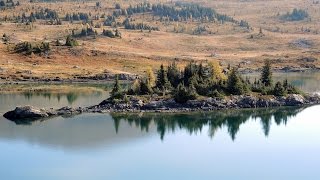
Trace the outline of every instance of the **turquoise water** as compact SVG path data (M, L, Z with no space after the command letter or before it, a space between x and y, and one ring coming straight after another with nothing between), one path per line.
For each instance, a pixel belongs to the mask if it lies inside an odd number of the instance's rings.
M45 121L35 122L30 125L19 125L0 117L0 179L126 179L193 179L260 179L264 180L277 179L320 179L320 173L318 169L320 163L320 123L319 119L320 105L311 107L221 111L206 113L171 114L157 113L131 114L85 114L67 118L57 117ZM51 98L41 95L26 96L22 94L12 93L0 94L0 115L15 106L28 104L49 107L57 107L67 105L74 106L85 105L98 102L106 96L106 92L94 93L75 92L78 97L70 104L66 95L62 94L59 101L52 94Z

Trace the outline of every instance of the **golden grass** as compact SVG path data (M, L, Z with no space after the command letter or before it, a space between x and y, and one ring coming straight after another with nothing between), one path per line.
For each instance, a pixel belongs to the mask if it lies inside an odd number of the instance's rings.
M9 52L7 45L0 44L0 67L7 71L3 72L0 71L1 77L27 78L31 77L46 78L72 78L77 75L88 76L105 72L118 73L129 73L142 74L149 67L156 68L162 63L166 64L175 60L182 66L190 61L201 61L205 62L219 60L225 65L229 64L236 65L241 64L241 68L258 68L265 59L273 59L277 68L286 66L299 67L306 63L297 60L301 57L311 57L320 58L320 36L315 32L320 30L320 20L319 5L313 5L312 1L302 0L293 1L285 0L262 1L258 0L247 1L225 0L217 0L213 1L198 1L203 5L215 8L218 12L227 14L239 20L243 19L247 20L254 30L250 32L246 32L230 24L223 25L211 24L210 28L217 34L195 36L185 33L176 33L172 32L175 22L167 26L159 22L156 24L161 27L159 32L137 31L127 30L120 28L122 39L112 39L99 35L97 39L79 39L81 46L71 49L64 47L52 47L52 52L49 59L37 56L23 56ZM53 41L64 38L74 29L82 29L82 24L72 24L65 22L60 26L44 25L38 20L31 29L29 26L3 22L0 26L0 34L5 33L10 36L12 42L16 43L20 41ZM36 3L32 4L22 1L26 4L15 9L0 12L0 16L26 11L30 13L31 7L46 7L57 10L62 14L73 10L92 13L93 15L111 12L114 2L102 1L103 7L96 10L94 6L95 2L80 3L76 2L50 3ZM287 22L281 22L277 16L278 13L283 14L296 7L308 10L312 18L311 21ZM295 47L290 44L300 39L310 40L314 44L309 48ZM151 18L146 15L143 19L139 16L134 16L137 20L152 23ZM119 1L124 7L138 1ZM312 32L301 32L301 27L310 28ZM258 36L260 26L263 30L264 36ZM196 24L181 23L190 28ZM103 28L108 29L107 27L96 29L100 35ZM319 61L311 63L319 68ZM31 74L25 73L25 70L31 70ZM275 28L279 28L279 32L273 32Z

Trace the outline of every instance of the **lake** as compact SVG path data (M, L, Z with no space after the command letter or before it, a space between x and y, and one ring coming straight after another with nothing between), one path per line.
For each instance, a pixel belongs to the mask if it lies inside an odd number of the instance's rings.
M26 92L22 90L17 92L1 92L0 97L0 158L1 162L0 175L1 179L136 179L239 179L243 180L252 179L320 179L320 173L318 169L320 163L320 123L318 117L320 110L320 106L293 108L253 109L206 112L169 114L161 113L136 113L86 114L70 117L57 117L44 121L40 121L27 125L17 124L2 117L3 113L19 105L31 105L44 107L83 106L97 104L109 95L108 90L110 86L74 85L50 85L38 89L32 85L35 90ZM307 74L303 73L297 74L285 74L289 81L295 83L309 92L320 92L318 85L319 73ZM280 74L277 79L285 76Z

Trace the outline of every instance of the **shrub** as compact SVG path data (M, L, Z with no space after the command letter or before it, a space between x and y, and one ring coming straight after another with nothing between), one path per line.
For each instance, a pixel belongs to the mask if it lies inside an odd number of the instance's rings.
M273 93L275 96L285 96L286 94L286 90L281 83L282 82L277 82L274 88Z
M185 87L184 85L180 83L174 93L174 100L178 103L185 103L189 100L193 100L197 98L197 95L193 87L188 87L190 88Z
M244 94L248 92L248 88L245 82L240 76L235 68L233 68L230 72L228 76L227 85L227 89L230 94L236 95L240 95Z
M68 35L66 39L66 41L65 45L68 46L72 47L77 46L79 45L77 41L74 39L70 37L72 36Z
M112 38L116 38L117 37L121 38L121 34L117 28L115 31L107 30L103 30L102 35Z
M211 92L210 95L212 97L223 98L224 96L225 95L221 93L217 90L215 90Z
M146 81L140 81L140 93L141 95L145 95L152 94L153 91L150 83L148 79L144 80Z

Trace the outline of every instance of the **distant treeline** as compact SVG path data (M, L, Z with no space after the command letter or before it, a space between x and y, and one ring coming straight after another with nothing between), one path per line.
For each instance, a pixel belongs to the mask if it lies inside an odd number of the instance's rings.
M204 7L196 4L190 3L177 3L173 6L162 4L155 4L151 5L150 3L140 3L142 4L138 4L135 6L131 6L125 10L127 15L132 15L136 13L143 13L150 12L154 14L152 15L158 16L162 19L166 18L170 21L184 21L192 19L195 20L218 21L221 22L231 22L236 23L238 22L231 17L226 15L225 15L217 13L216 11L211 8Z

